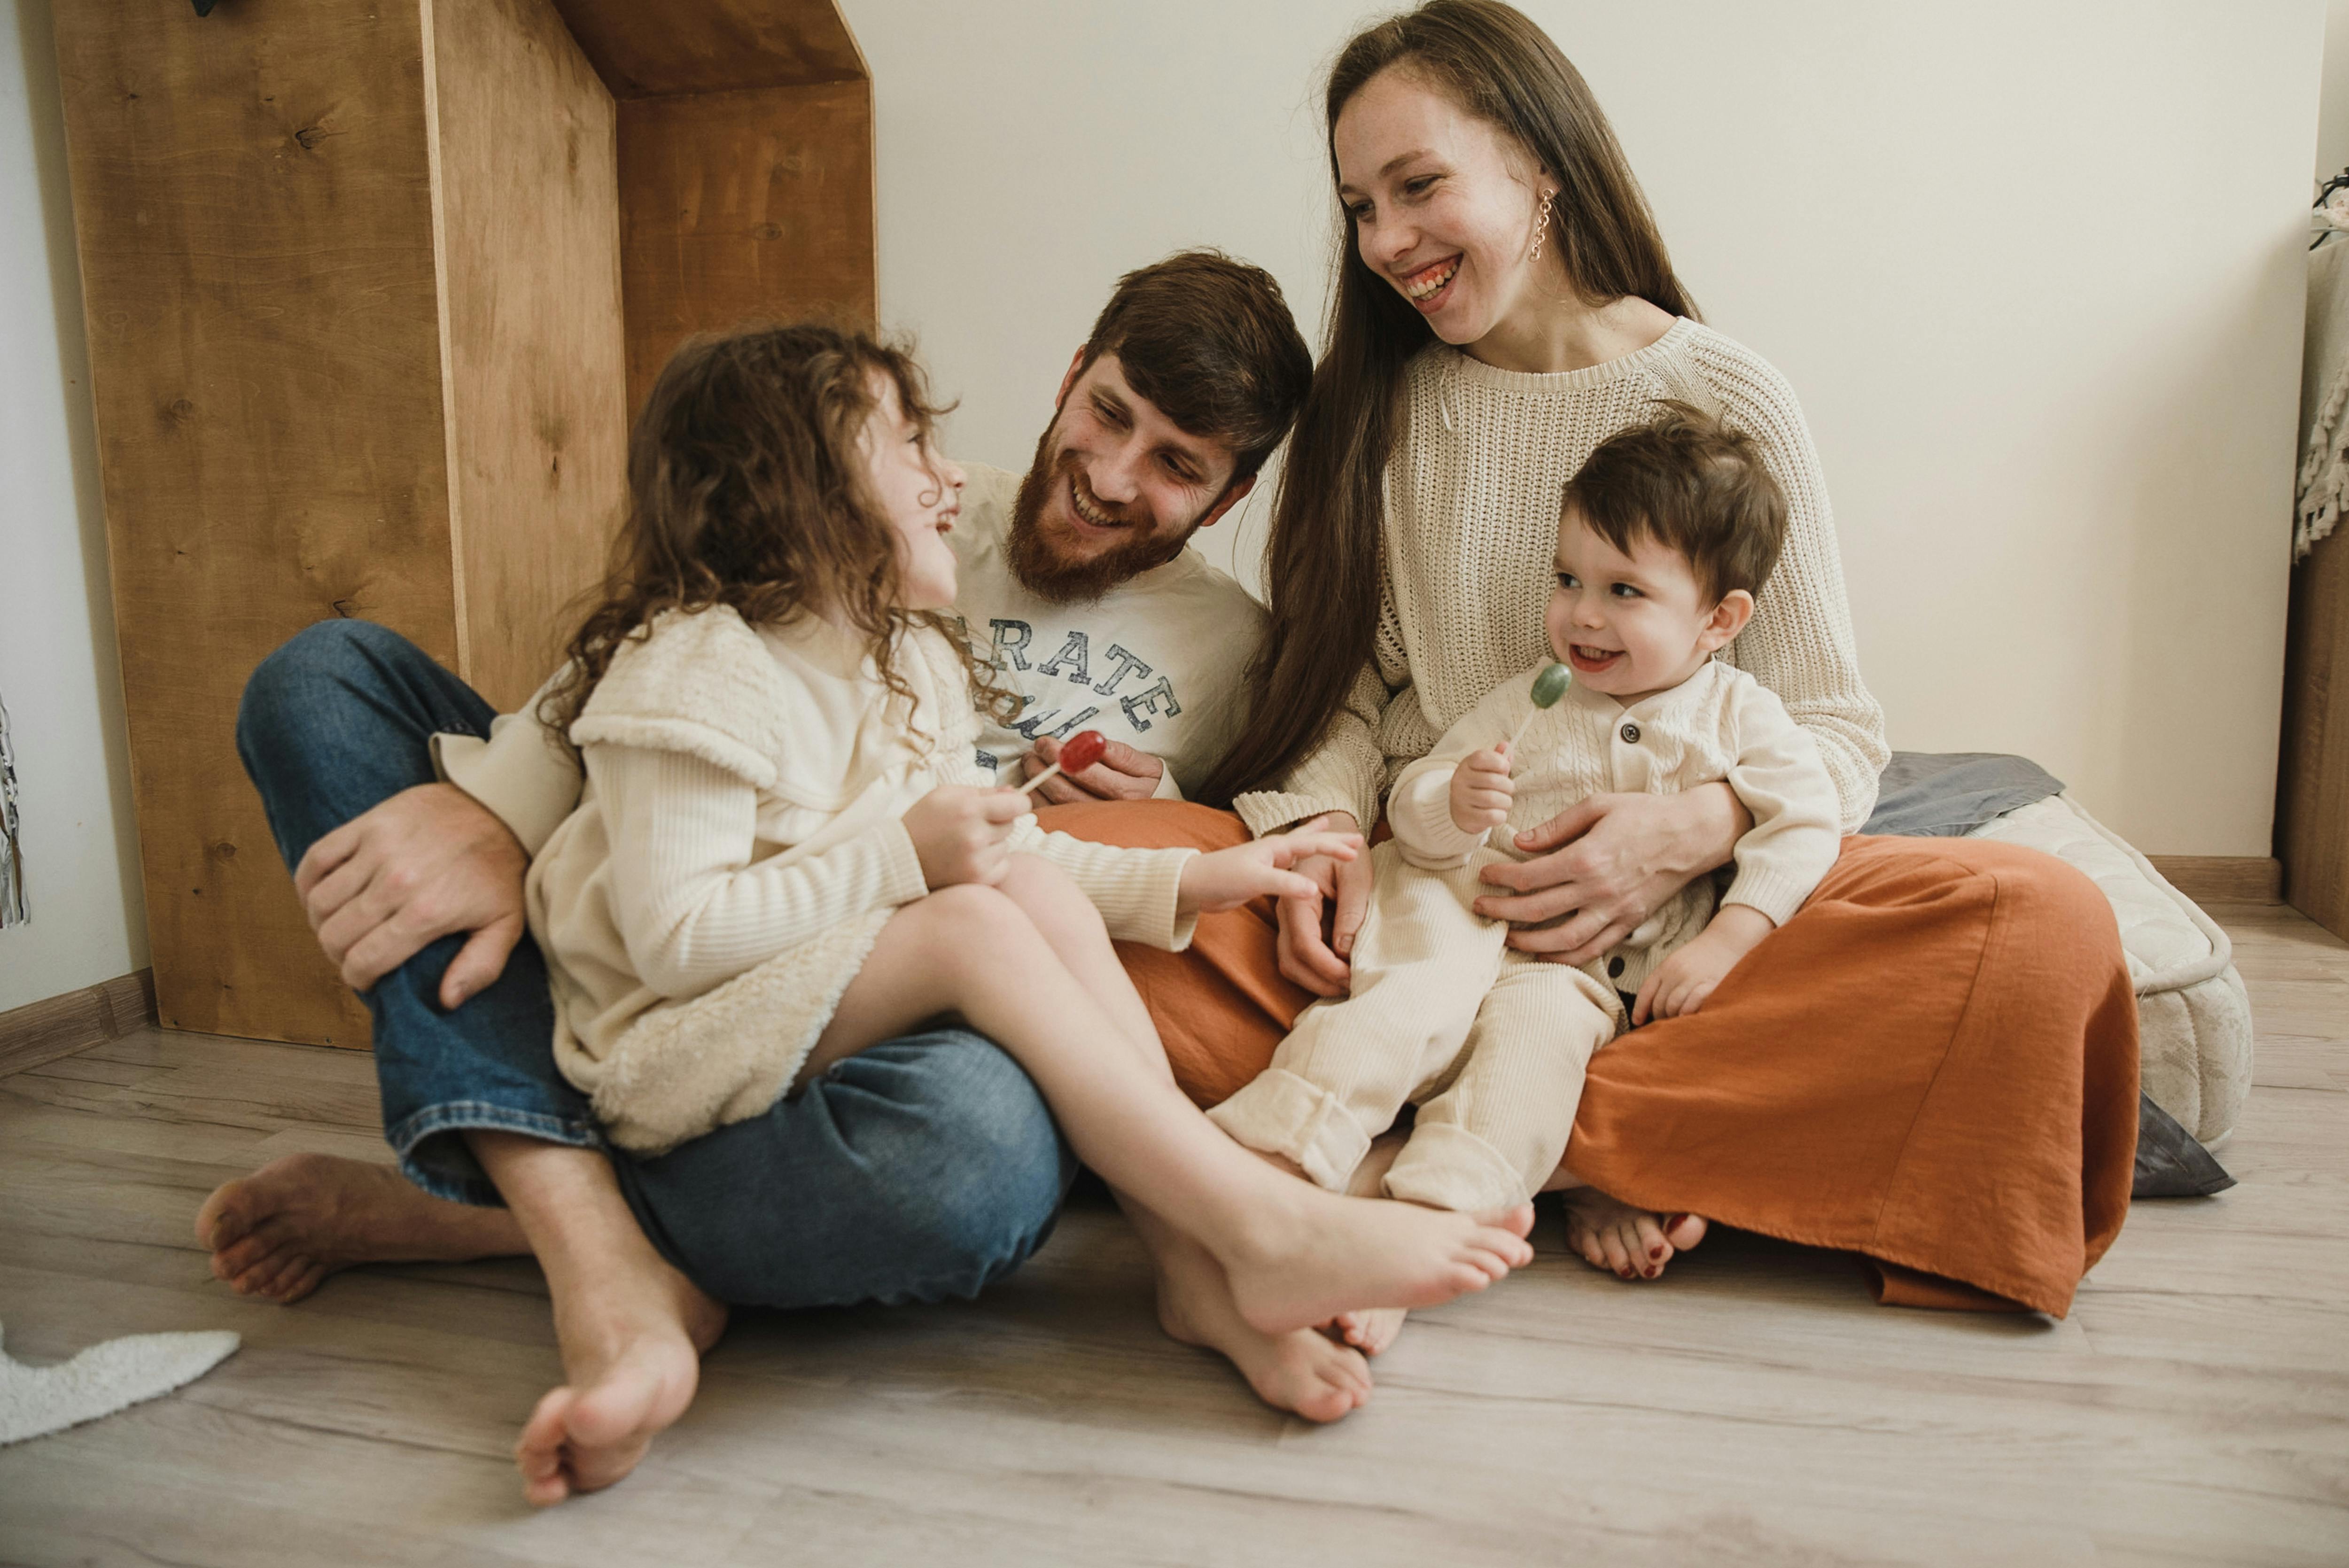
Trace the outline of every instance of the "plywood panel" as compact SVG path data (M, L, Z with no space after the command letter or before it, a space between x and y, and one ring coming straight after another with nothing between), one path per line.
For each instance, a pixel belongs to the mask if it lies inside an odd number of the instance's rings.
M548 0L432 0L432 24L450 443L462 675L502 711L518 708L554 665L571 600L599 579L624 501L627 412L619 262L616 129L613 101Z
M623 98L857 79L867 76L861 53L833 0L693 0L692 4L646 5L643 0L557 0L565 21L615 95Z
M365 1018L319 956L233 747L233 720L244 679L260 657L305 624L337 614L362 615L397 627L444 661L455 657L419 18L415 5L225 5L208 17L141 0L78 0L57 7L56 26L86 302L102 479L160 1011L169 1026L351 1042L365 1038Z
M2319 544L2293 571L2288 637L2278 810L2278 851L2284 866L2284 895L2291 903L2338 935L2349 937L2349 534L2337 532Z
M870 83L857 80L817 86L633 100L619 105L619 166L629 408L637 408L657 371L679 341L694 332L722 329L752 318L786 318L828 308L869 321L876 313L872 96Z

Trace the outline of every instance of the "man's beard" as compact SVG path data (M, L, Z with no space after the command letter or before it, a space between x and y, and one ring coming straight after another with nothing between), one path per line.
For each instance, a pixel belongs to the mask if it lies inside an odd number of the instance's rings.
M1041 511L1056 483L1077 484L1079 464L1073 456L1064 458L1055 469L1050 455L1058 420L1040 438L1034 459L1017 492L1007 549L1008 562L1020 584L1047 602L1063 603L1095 601L1118 584L1174 560L1182 551L1196 523L1170 539L1159 537L1151 523L1134 522L1135 535L1089 559L1068 562L1056 555L1043 535Z

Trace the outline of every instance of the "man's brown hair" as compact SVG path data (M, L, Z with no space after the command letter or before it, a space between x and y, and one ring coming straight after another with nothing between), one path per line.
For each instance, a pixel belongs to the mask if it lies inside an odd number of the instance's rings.
M1089 333L1081 373L1104 354L1116 355L1126 382L1184 431L1228 445L1237 459L1232 483L1253 477L1288 432L1311 381L1312 361L1276 280L1263 270L1210 249L1184 251L1123 276Z
M1651 422L1622 431L1599 445L1564 489L1563 511L1575 513L1616 549L1629 555L1637 541L1647 538L1689 559L1700 587L1713 603L1739 588L1757 597L1779 557L1786 528L1786 504L1782 490L1763 464L1757 442L1687 404L1667 400Z

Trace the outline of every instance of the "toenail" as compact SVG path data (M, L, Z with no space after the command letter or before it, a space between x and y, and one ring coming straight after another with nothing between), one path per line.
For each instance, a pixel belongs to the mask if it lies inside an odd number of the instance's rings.
M1649 1256L1652 1259L1661 1259L1665 1254L1665 1249L1661 1244L1650 1248Z

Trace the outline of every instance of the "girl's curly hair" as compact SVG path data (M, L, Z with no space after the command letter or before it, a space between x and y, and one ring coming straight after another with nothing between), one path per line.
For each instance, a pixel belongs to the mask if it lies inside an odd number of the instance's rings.
M805 324L759 326L688 341L665 366L632 429L627 459L628 511L594 606L567 645L568 667L540 706L540 717L557 737L565 737L624 643L643 637L660 613L730 606L752 627L829 613L856 627L890 692L911 705L913 695L892 658L899 634L912 626L943 631L959 652L982 708L1003 717L1018 701L994 686L954 620L903 608L895 531L873 494L860 438L883 386L893 386L904 412L926 434L936 417L921 368L906 350L861 331Z

